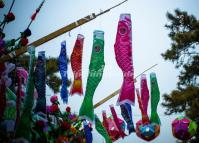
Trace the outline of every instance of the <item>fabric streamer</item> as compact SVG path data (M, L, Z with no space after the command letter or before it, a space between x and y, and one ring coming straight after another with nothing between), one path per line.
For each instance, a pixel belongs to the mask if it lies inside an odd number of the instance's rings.
M115 123L112 118L108 117L110 118L107 118L106 111L102 111L103 123L103 125L108 133L112 141L115 141L119 139L120 137L119 131Z
M46 66L45 55L45 51L41 51L38 53L38 57L35 70L34 73L35 78L34 79L35 88L36 88L38 95L37 104L36 102L35 112L41 112L46 113Z
M94 114L93 99L94 93L103 76L103 72L105 64L104 59L104 32L102 31L97 30L95 31L94 32L94 36L92 52L91 59L89 67L89 75L87 81L85 96L82 104L80 110L79 114L81 118L85 118L92 122L93 120L94 122Z
M113 105L110 105L110 109L113 116L114 121L119 131L121 137L124 138L126 135L122 129L120 123L119 122L119 118L118 118L115 110Z
M112 143L112 141L109 136L109 135L104 127L99 119L97 115L95 115L95 127L98 132L99 133L103 136L106 142L107 143Z
M61 44L61 49L60 54L58 60L58 67L61 75L62 81L61 94L60 92L61 98L63 101L63 103L68 103L68 96L67 83L68 79L67 72L68 68L67 61L67 56L66 45L66 41L63 41Z
M117 103L117 105L122 105L120 104L128 103L134 105L135 101L134 84L134 73L132 55L132 39L131 20L131 15L129 14L121 14L120 16L120 20L119 20L117 32L115 45L114 46L115 55L117 63L121 69L123 73L123 82L119 96Z
M15 136L19 138L22 137L28 140L29 141L31 141L31 130L30 126L32 117L32 110L34 99L34 73L33 75L34 70L35 54L35 47L31 46L30 46L28 50L28 51L30 55L29 66L29 73L27 85L26 90L26 95L24 103L24 109L23 107L21 118L18 125L17 126L16 130L16 134Z
M83 93L82 78L82 60L83 48L84 36L80 34L78 34L75 44L73 51L71 55L71 65L74 76L74 80L72 84L71 90L70 91L70 95L72 95L76 93L80 95L84 94Z
M160 100L160 93L157 80L156 75L155 73L151 73L150 75L151 91L151 116L150 121L153 123L161 124L160 119L158 115L157 110L158 104Z
M120 105L121 113L123 118L126 122L127 124L127 128L129 132L130 135L131 133L136 131L135 130L132 118L129 111L127 106L130 104L127 103L125 104Z
M84 129L85 136L86 140L86 143L92 143L93 139L90 127L89 127L87 122L85 121L83 121Z
M147 82L146 76L147 75L143 74L141 76L141 97L143 108L145 114L147 114L148 105L149 99L149 92Z

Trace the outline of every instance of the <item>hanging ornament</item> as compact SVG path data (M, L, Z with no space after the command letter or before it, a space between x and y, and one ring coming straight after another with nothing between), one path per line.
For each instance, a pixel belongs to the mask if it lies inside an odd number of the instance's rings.
M139 120L136 124L136 132L137 136L143 139L143 140L150 141L154 139L159 135L160 131L160 121L159 117L157 113L157 107L159 102L160 94L159 90L155 73L151 73L150 75L151 91L151 117L150 121L147 112L149 98L149 94L147 84L146 76L144 75L141 76L141 98L140 96L139 89L136 89L137 96L140 110L141 110L142 116L142 120Z
M173 136L177 138L178 139L185 141L191 139L197 132L197 124L195 122L188 118L183 116L181 116L177 118L172 122L172 130Z
M89 68L89 73L87 81L85 96L82 104L80 110L79 114L82 118L86 118L91 121L94 121L94 114L93 99L94 93L96 89L102 78L105 64L104 59L104 33L103 31L95 30L94 32L93 41L93 45L91 57Z
M120 104L128 103L134 105L135 100L134 89L134 74L132 56L132 37L131 22L131 18L130 14L121 14L120 16L120 20L119 20L116 38L116 41L114 47L115 54L117 63L121 69L123 73L123 82L119 96L117 103L117 105L122 105Z
M8 23L14 21L15 19L15 15L11 12L10 12L6 15L5 22L7 22Z
M70 91L70 95L72 95L76 93L80 95L84 94L83 93L82 78L82 60L83 48L84 36L80 34L78 34L75 44L73 51L71 55L71 65L74 76L74 80L72 84L71 90Z
M3 1L4 0L0 0L0 8L4 8L5 5Z

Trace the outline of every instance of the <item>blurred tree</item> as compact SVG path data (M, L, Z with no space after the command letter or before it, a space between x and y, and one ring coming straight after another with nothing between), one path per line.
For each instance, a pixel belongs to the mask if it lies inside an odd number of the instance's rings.
M161 104L167 108L165 114L170 115L174 113L178 113L185 112L186 116L190 117L192 120L196 121L199 126L199 111L198 113L199 105L199 20L197 20L195 16L187 14L187 12L176 9L174 14L167 13L167 17L170 23L164 27L170 30L169 36L172 41L171 48L166 51L166 52L162 54L163 58L166 60L172 61L176 66L176 68L180 68L179 80L177 84L177 89L172 91L170 94L163 94L164 102ZM199 143L199 129L197 133L191 140L187 141L187 143Z

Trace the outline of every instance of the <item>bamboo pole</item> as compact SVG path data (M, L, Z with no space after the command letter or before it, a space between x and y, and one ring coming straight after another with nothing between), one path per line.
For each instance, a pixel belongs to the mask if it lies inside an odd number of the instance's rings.
M95 109L103 104L112 98L119 94L120 90L119 88L118 90L117 90L111 94L100 101L94 105L94 109ZM144 73L158 65L159 64L154 64L154 65L145 70L134 78L135 80L134 81L136 82L136 79Z
M68 25L60 29L45 36L35 41L27 46L22 47L16 50L9 53L10 54L5 55L0 58L0 63L2 63L6 61L8 61L25 53L26 51L27 53L28 47L32 45L32 46L37 47L57 37L82 25L94 19L99 16L104 14L108 12L112 9L119 6L120 5L124 3L129 0L125 0L120 3L106 10L101 12L98 14L92 13L92 14L80 19L79 20Z

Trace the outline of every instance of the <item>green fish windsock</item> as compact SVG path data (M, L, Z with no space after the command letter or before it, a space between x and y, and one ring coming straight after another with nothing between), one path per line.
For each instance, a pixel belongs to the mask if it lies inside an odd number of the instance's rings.
M30 56L29 67L29 71L27 84L26 91L26 97L24 103L24 107L22 113L21 118L18 125L17 124L16 133L16 137L18 138L22 137L28 140L29 142L31 139L31 130L30 123L31 125L32 116L31 118L33 104L34 100L34 78L33 73L34 69L35 57L35 47L30 47L28 53L29 51Z
M151 116L150 121L153 123L161 124L160 119L157 112L157 108L160 98L160 93L157 80L156 75L155 73L151 73L150 76L151 92Z
M95 127L99 134L101 134L104 138L106 142L107 143L112 143L112 141L109 136L108 132L106 130L97 116L96 114L95 116Z
M79 114L81 118L87 119L91 121L95 120L94 119L94 114L93 99L94 93L96 89L102 78L104 68L105 64L104 59L104 32L102 31L97 30L95 31L94 32L94 36L92 52L91 57L89 68L89 75L88 75L86 88L85 95L83 102L81 106Z

